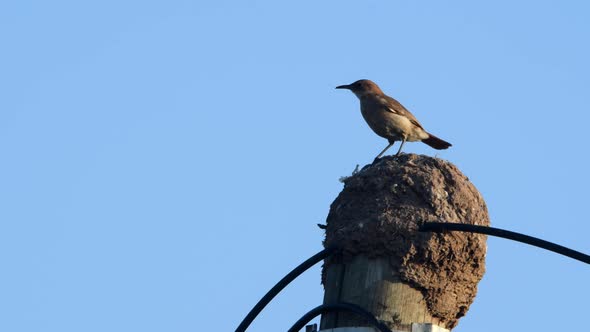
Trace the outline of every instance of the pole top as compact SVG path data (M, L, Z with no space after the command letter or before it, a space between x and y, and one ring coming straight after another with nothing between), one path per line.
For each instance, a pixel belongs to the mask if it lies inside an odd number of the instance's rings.
M489 227L490 222L486 204L478 190L456 166L445 160L417 154L403 154L398 157L386 157L343 180L344 188L331 205L326 224L325 246L339 245L343 250L343 254L326 260L324 266L324 272L333 264L348 264L361 255L369 259L386 259L391 276L421 293L431 316L436 319L434 323L449 329L457 325L459 318L465 315L474 299L477 291L477 285L485 271L486 235L463 233L441 233L419 232L420 226L426 222L464 223Z

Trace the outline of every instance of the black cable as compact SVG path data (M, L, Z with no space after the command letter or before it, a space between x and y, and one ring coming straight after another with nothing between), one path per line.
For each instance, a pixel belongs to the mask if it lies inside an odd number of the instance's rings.
M427 232L430 231L439 233L445 231L458 231L485 234L508 239L524 243L551 251L577 260L585 263L590 264L590 256L563 246L537 238L519 233L497 228L476 225L456 223L426 222L418 229L423 232Z
M370 324L376 327L379 331L384 332L392 332L386 325L378 321L373 314L361 307L357 305L349 303L339 302L341 303L328 304L324 304L317 307L311 310L300 318L287 332L297 332L313 319L321 314L333 311L347 311L355 313L367 319Z
M238 332L244 332L258 315L271 300L291 282L308 269L320 261L336 252L338 248L326 248L303 262L284 277L263 296L242 321L235 331Z

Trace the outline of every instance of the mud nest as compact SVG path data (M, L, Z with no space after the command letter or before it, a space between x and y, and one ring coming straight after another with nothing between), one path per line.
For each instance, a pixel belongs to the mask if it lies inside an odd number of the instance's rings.
M443 160L421 155L405 154L398 157L387 157L344 180L344 188L331 206L327 221L325 246L340 246L344 254L326 261L324 269L334 263L344 263L358 255L364 255L370 258L387 257L403 282L422 292L430 313L448 328L454 327L460 317L465 315L477 292L477 284L483 276L485 269L486 235L457 232L440 233L418 232L419 226L426 222L441 222L462 223L489 226L489 218L485 202L475 186L452 164Z

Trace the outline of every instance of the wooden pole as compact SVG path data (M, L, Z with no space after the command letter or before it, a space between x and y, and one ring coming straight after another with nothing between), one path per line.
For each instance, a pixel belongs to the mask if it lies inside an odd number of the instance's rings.
M332 205L326 223L326 246L338 246L343 248L342 254L325 260L323 278L325 291L324 304L347 302L362 306L392 330L412 332L435 331L449 331L467 311L475 296L477 285L485 270L486 237L480 234L460 233L435 234L418 232L420 225L430 221L465 223L488 226L489 219L485 202L473 184L453 165L440 159L410 154L405 154L398 157L387 157L344 180L344 188ZM362 317L348 312L331 312L322 315L320 330L325 331L332 329L369 326Z
M347 302L357 304L374 314L376 318L401 331L410 331L413 323L423 323L438 324L439 320L431 315L421 292L401 281L399 275L391 265L388 259L382 258L369 259L365 256L357 256L349 264L334 264L326 269L326 282L324 303ZM322 316L321 329L325 329L340 326L362 326L365 322L357 316L345 313L330 313Z

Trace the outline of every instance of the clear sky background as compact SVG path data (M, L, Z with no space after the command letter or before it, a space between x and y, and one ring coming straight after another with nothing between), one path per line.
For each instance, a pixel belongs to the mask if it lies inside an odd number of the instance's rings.
M343 187L338 178L369 162L387 144L363 122L355 96L333 87L363 78L372 79L414 113L428 130L453 143L453 148L439 153L420 143L408 143L404 151L438 156L454 163L471 179L485 197L494 226L534 235L588 253L590 166L588 130L590 103L590 5L584 1L535 1L5 1L0 4L0 311L0 331L232 331L264 293L295 266L322 248L323 233L315 224L325 222L329 206ZM486 273L473 306L454 331L563 331L587 329L590 267L574 260L505 240L490 238ZM249 331L284 331L303 314L323 301L319 265L291 284L256 320Z

